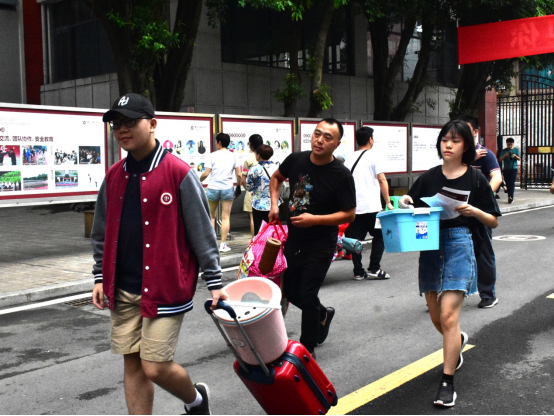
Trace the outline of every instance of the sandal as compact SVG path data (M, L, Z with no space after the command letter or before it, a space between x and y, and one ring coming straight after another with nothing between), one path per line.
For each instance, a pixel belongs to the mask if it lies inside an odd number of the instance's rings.
M373 277L376 279L390 279L390 275L383 270L380 269L374 272L369 271L368 275L371 277Z

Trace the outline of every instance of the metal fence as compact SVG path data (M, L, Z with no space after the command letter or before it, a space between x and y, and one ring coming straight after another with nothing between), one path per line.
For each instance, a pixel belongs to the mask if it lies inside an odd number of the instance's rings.
M521 76L521 96L498 97L498 147L502 148L503 140L507 137L512 137L521 144L521 164L520 181L522 189L535 188L549 188L552 182L553 175L554 139L554 80L534 75L525 75Z

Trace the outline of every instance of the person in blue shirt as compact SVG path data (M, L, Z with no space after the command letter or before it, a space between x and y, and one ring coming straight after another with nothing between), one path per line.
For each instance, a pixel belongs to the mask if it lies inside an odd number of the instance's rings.
M496 275L496 267L495 254L492 245L492 229L485 225L476 230L472 235L478 271L478 289L481 300L477 307L482 308L493 308L498 302L495 291ZM494 154L479 143L479 121L474 117L470 115L462 115L457 119L466 122L471 130L474 138L476 153L476 157L475 161L471 163L471 167L480 170L489 182L493 192L496 192L502 183L502 176L498 162Z
M510 137L506 139L506 148L502 149L500 154L499 161L503 163L503 167L502 172L506 182L508 195L508 203L510 204L514 201L515 186L518 170L518 161L521 160L519 149L514 147L514 139Z

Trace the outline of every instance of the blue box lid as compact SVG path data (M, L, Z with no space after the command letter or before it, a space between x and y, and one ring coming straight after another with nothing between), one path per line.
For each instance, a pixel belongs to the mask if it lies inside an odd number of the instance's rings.
M409 214L412 215L428 215L432 212L439 212L443 211L443 207L427 207L425 208L401 209L396 209L387 211L379 212L376 217L379 218L389 216Z

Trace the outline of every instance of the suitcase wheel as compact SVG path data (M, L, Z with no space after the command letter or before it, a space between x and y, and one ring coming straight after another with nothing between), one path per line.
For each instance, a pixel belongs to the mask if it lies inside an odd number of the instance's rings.
M310 358L306 355L303 356L304 361L309 362L310 360Z

